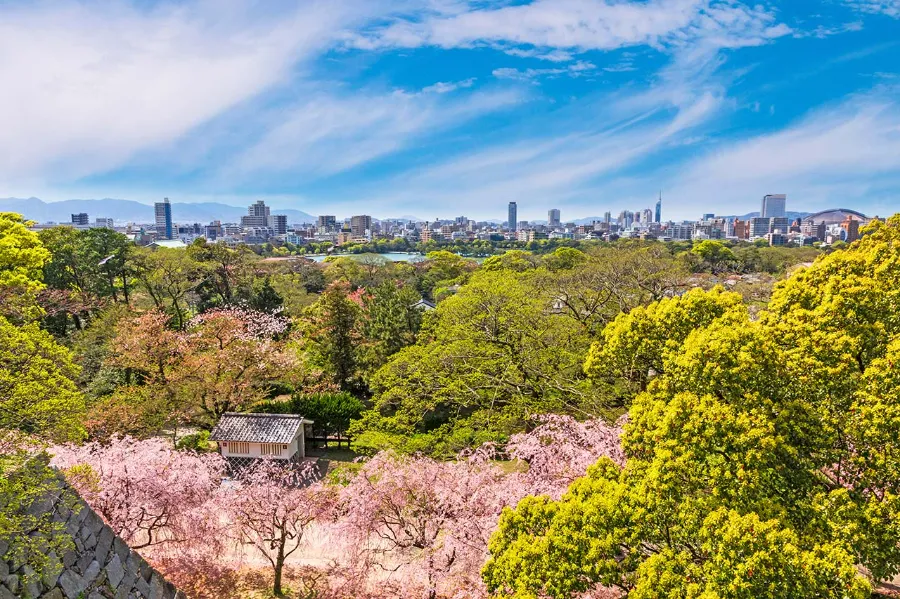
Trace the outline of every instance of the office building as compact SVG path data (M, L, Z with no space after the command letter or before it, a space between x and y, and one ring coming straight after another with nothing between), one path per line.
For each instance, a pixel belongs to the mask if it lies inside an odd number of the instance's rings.
M264 201L260 200L248 207L248 215L241 218L241 225L244 227L269 227L270 212L270 208L265 205Z
M95 219L94 226L98 228L103 228L114 229L114 220L111 218L105 218L99 217Z
M648 207L642 211L641 221L646 224L651 224L649 223L654 222L653 218L654 214Z
M561 223L561 214L559 209L552 209L548 211L548 227L559 227Z
M269 227L272 228L275 235L283 235L287 233L287 215L277 215L271 215L269 221Z
M611 212L607 210L604 214L604 218L603 221L607 226L607 231L609 226L611 223Z
M336 217L333 215L320 215L317 219L317 227L320 233L329 232L335 230L337 226Z
M89 226L89 218L87 213L78 213L76 214L71 214L71 221L73 225L80 226Z
M517 230L517 206L516 202L509 202L508 207L508 219L507 223L510 230L515 231Z
M368 215L357 215L351 217L350 230L352 237L364 237L372 230L372 217Z
M157 238L162 239L173 239L173 227L172 220L171 205L167 197L161 202L154 203L155 219L155 226L157 234Z
M656 202L655 209L655 222L657 223L661 223L661 191L660 194L658 201Z
M760 217L765 218L771 218L775 217L780 218L786 216L786 194L771 194L763 197L761 207Z
M790 227L790 220L786 217L770 217L770 233L778 233L785 234L789 233Z
M771 219L766 217L754 217L749 220L749 238L758 238L767 236L770 232Z

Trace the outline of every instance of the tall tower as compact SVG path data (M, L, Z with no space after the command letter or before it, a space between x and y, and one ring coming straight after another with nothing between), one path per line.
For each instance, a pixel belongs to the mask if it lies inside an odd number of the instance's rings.
M508 229L512 231L517 231L517 203L513 201L509 202L508 209Z
M559 227L561 224L561 214L559 209L552 209L548 211L548 226L553 227Z
M171 206L169 202L169 198L165 197L163 202L158 202L154 204L155 218L155 226L158 238L167 239L173 239L173 231L171 210Z
M763 218L780 218L786 216L786 194L770 194L764 196L762 200L760 216Z
M660 190L659 198L655 206L655 223L661 223L661 207L662 203L661 196L661 192Z

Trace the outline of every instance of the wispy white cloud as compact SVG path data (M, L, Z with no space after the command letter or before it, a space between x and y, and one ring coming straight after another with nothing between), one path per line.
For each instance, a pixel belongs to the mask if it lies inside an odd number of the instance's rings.
M809 30L802 30L798 29L794 31L793 37L800 39L800 38L813 37L819 39L824 39L831 36L851 32L862 31L864 27L862 21L856 21L829 27L820 24L816 28Z
M514 106L525 98L521 90L501 89L480 91L457 97L447 92L453 84L437 84L418 93L399 91L387 93L360 93L344 96L334 93L314 92L302 102L286 110L278 110L277 119L260 139L228 163L217 176L231 178L242 178L267 173L289 172L309 176L326 176L346 170L405 148L426 134L433 134L458 126L489 113Z
M900 18L900 0L845 0L845 4L863 12L877 14L884 14L891 17Z
M536 82L537 79L541 77L565 75L573 77L578 77L590 74L596 70L596 66L588 61L579 61L562 67L550 68L530 68L522 70L508 67L499 68L492 71L492 75L499 79L509 79L521 81Z
M609 50L637 45L662 46L693 44L701 40L728 48L756 45L791 32L785 25L776 23L774 14L759 6L751 7L732 0L650 0L638 3L621 0L536 0L531 3L482 8L452 13L416 13L397 18L388 24L348 37L348 43L361 49L433 47L451 48L487 45L512 48L511 52L521 54L532 49L556 49L571 53L589 50Z
M756 190L760 196L764 193L788 193L794 207L798 209L854 204L872 190L900 180L900 105L897 101L897 87L879 89L872 93L851 98L836 106L816 111L801 121L783 130L735 143L726 143L678 171L668 185L674 191L669 195L677 202L709 202L713 205L747 204L749 190Z
M422 89L422 93L436 93L440 94L452 92L458 90L472 87L477 78L469 78L464 80L455 82L440 82L427 86Z
M0 4L0 79L5 83L0 99L0 129L6 151L0 153L0 184L11 180L66 181L114 168L127 162L137 152L174 141L202 123L284 81L300 62L320 52L340 30L364 19L375 5L343 0L307 3L289 10L263 13L241 3L205 1L194 3L163 3L144 8L112 3L76 3Z

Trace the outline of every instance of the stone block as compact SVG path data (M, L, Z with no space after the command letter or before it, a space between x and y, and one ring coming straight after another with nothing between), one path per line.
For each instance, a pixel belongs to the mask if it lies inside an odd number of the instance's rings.
M40 597L40 599L65 599L65 598L62 592L59 588L54 588L49 591Z
M113 543L113 550L118 556L120 560L124 564L127 560L131 551L127 544L119 537L115 537Z
M88 599L106 599L104 595L97 591L93 591L88 597Z
M140 569L140 575L145 581L149 583L154 572L152 568L146 560L139 556L138 564Z
M83 576L86 585L90 585L97 577L101 571L101 567L99 563L95 560L93 560L88 567Z
M118 555L114 554L108 565L106 567L107 577L111 585L114 589L118 588L119 584L122 580L125 574L124 569Z
M0 578L2 578L10 574L8 565L4 560L0 560Z
M15 595L11 592L2 584L0 584L0 599L17 599Z
M164 580L162 578L157 572L154 572L151 578L150 585L151 589L150 594L150 599L163 599L165 588Z
M85 524L93 535L97 535L103 527L104 523L101 517L92 511L89 511L89 515L86 519Z
M65 570L61 575L59 579L58 584L68 599L75 599L85 590L86 586L82 577L73 570Z
M73 566L76 562L78 558L78 554L73 550L71 550L66 552L63 556L62 564L65 568L69 568Z
M25 597L33 598L37 598L42 594L44 587L42 583L40 578L28 578L24 588L25 590Z
M0 556L5 555L9 548L9 546L8 542L1 540L0 541Z
M97 538L94 534L90 534L83 542L85 550L89 551L95 548L97 544Z
M87 570L91 563L94 559L93 554L86 552L81 555L76 563L75 567L82 576Z
M5 586L14 594L18 593L20 586L20 577L17 575L8 575L5 579Z
M109 527L104 527L98 535L98 540L95 552L95 557L101 565L106 564L115 535Z
M48 588L53 588L56 584L59 577L63 569L63 563L58 557L55 552L50 552L47 557L48 561L47 567L44 570L42 577L43 584Z
M144 598L149 599L150 595L150 584L143 577L139 576L136 581L134 588L138 595Z

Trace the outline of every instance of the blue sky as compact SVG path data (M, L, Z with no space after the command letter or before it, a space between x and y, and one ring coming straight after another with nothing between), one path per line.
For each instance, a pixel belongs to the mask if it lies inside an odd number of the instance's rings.
M790 211L848 207L883 216L900 210L900 0L795 0L758 4L712 0L552 0L512 1L416 0L331 0L301 3L218 0L125 3L108 0L80 2L0 2L0 140L0 196L37 197L47 200L111 197L151 202L165 195L176 201L219 201L240 206L262 198L273 206L339 215L504 218L507 201L518 201L521 218L545 218L548 208L561 208L564 220L650 206L662 189L665 218L695 218L704 212L731 214L756 210L765 193L787 193Z

